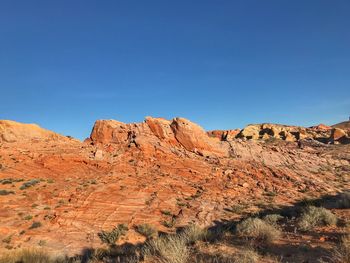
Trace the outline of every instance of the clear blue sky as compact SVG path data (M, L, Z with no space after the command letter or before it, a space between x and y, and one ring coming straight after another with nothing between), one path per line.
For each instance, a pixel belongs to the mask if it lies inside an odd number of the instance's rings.
M241 127L249 123L273 122L288 124L311 125L321 123L332 124L346 119L350 113L350 0L296 0L290 1L272 0L210 1L204 0L148 1L88 0L32 1L0 0L0 119L10 119L22 122L33 122L66 135L82 138L87 137L96 119L115 119L126 122L140 122L148 115L169 118L181 116L198 123L206 129L225 129Z

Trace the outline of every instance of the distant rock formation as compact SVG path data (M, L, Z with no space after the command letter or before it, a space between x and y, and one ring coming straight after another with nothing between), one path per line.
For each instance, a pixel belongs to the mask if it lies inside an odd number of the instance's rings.
M15 142L19 140L23 141L28 140L52 140L63 139L67 140L68 138L48 130L44 129L39 126L35 124L26 124L8 120L0 120L0 142Z
M211 137L217 138L221 140L222 141L230 141L234 140L239 133L240 131L240 129L235 129L233 130L218 130L208 131L207 134Z
M343 129L350 130L350 121L345 121L334 125L332 125L332 128L338 128Z
M137 123L127 124L113 120L97 120L92 131L90 138L93 143L100 143L104 144L108 143L134 145L142 148L146 148L152 145L161 145L165 147L182 147L187 150L202 155L210 155L212 154L221 156L229 154L227 144L220 143L225 141L229 142L236 139L257 140L261 140L278 139L291 142L295 142L306 139L313 140L323 143L348 143L349 135L347 131L330 127L323 124L307 128L298 126L291 126L276 124L265 123L261 124L252 124L247 126L241 130L237 129L233 130L216 130L205 132L200 126L183 118L175 118L171 121L161 118L146 117L145 121L141 123Z
M308 196L321 197L349 189L348 175L350 170L350 145L330 145L320 142L325 138L327 143L346 143L350 135L346 130L320 125L308 128L270 124L249 125L242 130L204 131L200 126L182 118L167 119L147 117L144 122L128 124L113 120L97 120L89 138L82 142L65 137L31 124L23 124L10 121L0 121L0 180L2 193L9 194L0 196L0 236L13 238L10 243L14 248L36 245L43 239L47 242L47 249L57 252L68 251L73 255L91 247L96 248L103 247L97 234L104 230L109 231L119 224L127 224L130 230L120 244L140 244L146 238L133 230L142 223L152 225L161 232L172 233L178 228L193 223L205 226L211 226L221 222L238 219L232 208L250 205L257 211L257 200L263 204L259 209L264 210L271 204L282 207L293 205ZM23 220L22 215L33 214L35 208L36 219L42 223L41 229L30 229L32 220ZM0 254L8 250L8 242L0 242ZM22 191L22 187L33 181L38 182ZM27 229L24 234L15 234L23 229Z
M310 139L318 141L324 143L347 143L349 135L346 131L340 129L336 130L333 128L322 124L314 126L308 128L296 126L290 126L275 124L263 123L265 124L255 124L246 126L237 136L237 138L241 138L257 140L260 139L264 140L273 139L279 139L287 141L294 142L305 139Z
M228 146L213 138L209 137L207 133L199 126L183 118L175 118L171 121L160 118L147 117L145 121L141 123L137 123L127 124L113 120L98 120L95 124L90 137L91 141L95 144L104 144L108 143L115 144L122 144L129 147L134 146L138 147L142 149L151 151L156 145L168 149L172 147L182 148L194 153L205 156L213 155L223 156L228 155Z
M346 129L347 124L342 123L330 127L323 124L307 128L298 126L291 126L267 123L259 124L252 124L247 126L241 130L237 129L231 130L215 130L206 132L202 127L184 118L175 118L171 120L160 118L146 117L145 121L140 123L132 123L128 124L114 120L97 120L95 123L89 139L86 142L105 145L110 144L115 146L122 145L129 147L135 146L147 151L154 151L155 146L160 147L165 151L171 151L173 148L182 149L201 155L206 156L214 155L219 156L228 156L230 145L223 142L230 142L237 139L252 140L261 140L278 139L291 142L295 142L306 139L315 140L322 143L341 144L347 144L350 140L350 129ZM70 140L66 137L42 128L35 124L25 124L7 120L0 120L0 142L14 142L20 140L24 141L29 140ZM338 127L345 127L344 130Z

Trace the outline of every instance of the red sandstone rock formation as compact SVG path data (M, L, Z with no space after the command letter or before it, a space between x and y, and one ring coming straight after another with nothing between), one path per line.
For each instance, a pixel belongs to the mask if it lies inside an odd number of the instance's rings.
M37 139L38 140L63 140L68 138L48 130L44 129L39 126L35 124L26 124L8 120L0 120L0 142L28 141Z
M230 141L234 140L239 133L240 131L240 129L235 129L233 130L218 130L208 131L207 134L211 137L217 138L221 140L222 141Z
M240 203L269 201L268 193L272 192L276 194L274 202L280 205L287 205L304 197L306 192L316 194L335 193L349 188L349 182L339 180L346 175L346 167L350 166L350 145L324 145L313 147L311 143L301 149L296 142L286 142L282 140L260 140L262 130L269 136L288 137L287 131L294 136L294 130L308 137L309 131L305 128L290 128L267 125L257 125L258 140L220 140L211 137L199 126L183 118L176 118L170 121L159 118L148 117L143 123L127 124L112 120L96 121L88 142L79 142L40 128L11 122L0 122L0 180L7 180L5 184L0 184L0 190L7 190L9 194L0 196L0 237L12 236L11 247L33 247L41 240L45 240L47 249L70 254L80 253L82 248L102 246L97 234L102 230L108 230L119 223L127 223L131 229L121 242L133 242L144 241L143 237L133 231L133 226L144 223L152 224L162 231L172 231L161 223L170 219L160 211L167 210L176 218L175 226L183 226L192 221L202 225L209 225L215 220L230 219L225 209ZM22 184L37 178L37 184L21 190ZM42 228L28 229L34 220L42 222ZM23 220L29 214L33 220ZM0 251L7 245L1 242ZM253 136L256 128L252 128ZM314 131L314 137L319 133Z
M199 126L183 118L176 118L170 121L160 118L147 117L144 123L126 124L112 120L100 120L96 122L90 137L91 141L96 144L103 144L110 143L115 144L134 145L138 147L149 148L155 147L157 145L161 145L164 147L175 147L185 149L188 151L203 155L211 155L213 154L223 156L228 154L228 148L224 145L208 136L206 132Z

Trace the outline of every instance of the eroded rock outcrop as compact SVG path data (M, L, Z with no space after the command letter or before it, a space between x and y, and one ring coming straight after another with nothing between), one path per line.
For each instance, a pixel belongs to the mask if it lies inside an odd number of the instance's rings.
M349 133L345 130L338 128L334 128L331 130L330 141L332 143L337 143L346 144L350 143L350 138Z
M222 141L230 141L234 140L239 133L240 131L240 129L236 129L232 130L218 130L208 131L207 133L210 137L217 138Z
M174 147L183 148L188 151L203 155L218 155L223 156L228 155L228 146L208 136L208 134L199 126L183 118L175 118L171 121L160 118L147 117L145 121L141 123L137 123L127 124L112 120L100 120L96 122L90 137L91 141L95 144L106 144L110 143L115 144L121 144L125 146L130 146L134 145L143 149L147 148L150 150L154 147L163 147L167 148Z
M347 134L344 130L334 128L321 124L317 126L313 126L308 128L297 126L290 126L275 124L263 123L265 124L254 124L246 126L237 136L237 138L241 138L257 140L260 139L264 140L273 139L279 139L287 141L294 142L307 139L311 140L315 140L322 143L347 143L348 139Z
M7 120L0 120L0 141L7 142L15 142L19 140L23 141L36 140L56 140L60 139L61 140L68 139L66 137L53 132L42 128L35 124L28 124Z
M274 196L273 203L281 207L296 203L306 197L340 192L349 188L348 176L350 155L350 145L326 145L313 140L305 140L303 149L296 143L289 143L281 140L295 131L264 125L264 133L260 134L263 125L259 125L259 137L270 138L276 134L281 141L269 143L259 140L234 139L234 132L220 131L206 133L201 127L181 117L170 120L148 117L144 122L128 124L111 120L96 121L89 140L82 142L62 137L65 141L42 138L51 138L52 132L47 133L40 128L38 132L25 128L13 131L14 125L1 134L16 133L15 142L1 141L0 146L0 176L3 181L0 188L11 193L0 197L0 237L12 236L11 247L34 247L44 239L48 250L73 254L90 247L98 248L102 246L98 235L102 230L109 231L119 224L127 224L129 228L127 235L121 242L138 244L146 240L133 229L140 224L149 224L163 232L170 232L194 222L199 225L208 226L215 222L236 220L236 213L227 213L238 205L254 206L254 212L258 200L263 204L271 204L271 192ZM32 220L23 220L22 215L35 215L35 220L42 223L41 228L31 229ZM33 180L38 183L26 189L25 194L21 189L24 184ZM0 253L8 250L7 243L0 241ZM165 226L164 222L176 218L173 227ZM226 146L230 146L230 157L225 157ZM37 138L37 143L28 143L28 138ZM206 152L215 155L207 159ZM22 235L18 234L21 229L27 230ZM171 217L162 212L169 211ZM307 128L300 128L300 133Z
M176 140L189 151L195 152L204 155L209 155L213 153L221 155L227 155L229 150L225 148L223 144L221 144L215 140L208 136L208 134L198 125L191 122L186 119L182 118L174 118L171 124L171 127L174 132Z

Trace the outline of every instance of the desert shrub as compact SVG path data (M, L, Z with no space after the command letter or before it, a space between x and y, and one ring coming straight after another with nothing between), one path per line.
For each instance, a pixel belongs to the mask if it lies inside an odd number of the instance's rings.
M49 184L54 183L54 180L50 178L51 179L47 179L47 183L51 183Z
M118 241L121 236L125 236L128 230L128 227L124 224L120 224L116 227L115 227L110 231L104 231L102 230L98 235L102 243L108 244L109 245L113 245Z
M186 245L186 240L180 235L173 235L171 236L164 236L157 239L153 239L148 241L143 249L143 253L145 257L153 257L157 258L160 262L165 263L184 263L188 261L190 255L189 250Z
M347 263L350 262L350 234L343 236L339 245L337 249L335 250L333 255L334 255L335 262L343 263L343 262Z
M308 197L304 197L300 202L300 206L304 207L315 206L319 206L320 204L320 200L313 198Z
M12 238L12 236L11 235L7 237L2 240L2 242L7 243L7 244L11 242Z
M37 222L33 222L29 229L33 229L38 228L42 226L42 223L40 222L35 221Z
M192 263L192 262L199 263L235 263L234 259L231 257L227 257L227 255L222 255L222 253L218 254L212 255L209 256L209 258L207 254L196 254L194 257L193 261L189 261Z
M205 229L203 229L198 226L194 224L192 224L185 228L181 234L182 236L185 240L187 244L193 244L197 241L202 240L206 240L208 236L208 231Z
M29 220L33 219L33 216L32 215L28 215L23 218L25 220Z
M337 207L335 208L346 209L350 208L350 192L347 192L339 194L338 198L335 205Z
M256 240L261 241L263 241L267 243L270 243L280 237L280 231L273 226L262 220L258 218L249 218L244 220L237 224L236 229L236 231L239 236L246 237Z
M0 190L0 195L4 195L15 194L15 192L13 191L4 190Z
M39 240L38 245L40 246L44 246L48 243L44 240Z
M172 212L168 210L163 210L160 212L164 215L168 216L172 216Z
M240 214L247 208L246 205L240 204L235 204L237 205L233 205L232 207L224 209L226 210L226 211L238 214Z
M1 256L0 257L0 263L48 263L55 262L50 259L50 258L47 253L44 252L39 250L28 249L25 249L21 250L15 250Z
M248 249L244 249L238 252L237 255L234 256L234 263L255 263L259 262L259 256L254 250L250 249L246 248Z
M0 179L0 183L3 184L11 184L15 182L19 182L23 181L23 179L19 179L7 178L3 178L5 179Z
M279 221L284 218L284 217L278 214L270 214L268 215L267 215L263 217L263 221L265 221L267 223L276 227L278 225L278 221Z
M301 215L300 219L299 220L299 228L304 231L309 230L317 226L321 226L334 225L337 223L337 217L330 211L324 208L320 207L308 206L310 207L305 208Z
M140 234L147 238L148 239L156 237L158 234L158 232L156 228L148 224L142 224L137 226L136 227L136 231Z
M8 178L10 179L5 179L1 180L1 184L12 184L12 179Z
M176 222L176 218L174 217L173 216L170 220L166 220L162 222L162 226L163 225L168 228L171 228L175 226Z
M41 182L40 181L39 179L33 179L29 181L22 184L22 187L21 185L20 190L23 190L33 186Z

